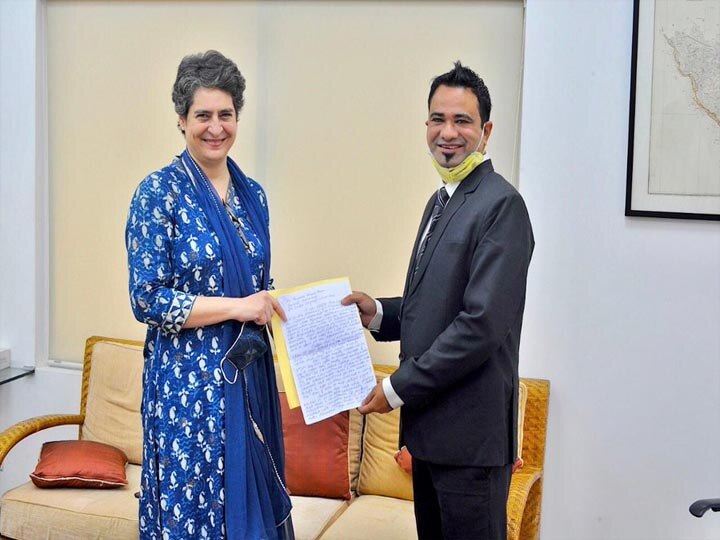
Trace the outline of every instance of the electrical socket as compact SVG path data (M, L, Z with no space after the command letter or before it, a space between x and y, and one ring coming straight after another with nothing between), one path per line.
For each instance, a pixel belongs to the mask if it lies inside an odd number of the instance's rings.
M0 369L10 368L11 363L11 349L0 349Z

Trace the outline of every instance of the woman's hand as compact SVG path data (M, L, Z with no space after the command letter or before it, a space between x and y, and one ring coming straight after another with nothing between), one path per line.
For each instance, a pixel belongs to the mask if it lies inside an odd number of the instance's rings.
M283 321L287 320L285 313L279 302L266 291L262 291L243 298L237 298L237 311L234 318L242 322L250 321L262 326L270 323L274 312L278 314Z
M283 321L287 320L285 313L277 300L265 291L241 298L197 296L183 328L196 328L224 322L230 320L236 320L242 322L251 321L261 326L269 323L274 312L277 312Z

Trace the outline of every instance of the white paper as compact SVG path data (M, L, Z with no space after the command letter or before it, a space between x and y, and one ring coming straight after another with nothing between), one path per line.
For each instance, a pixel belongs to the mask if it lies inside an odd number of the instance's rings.
M358 407L376 383L372 365L358 311L356 305L344 306L339 301L351 292L349 280L328 282L277 297L287 316L287 321L282 323L282 328L288 355L301 407L306 424L312 424L346 410Z

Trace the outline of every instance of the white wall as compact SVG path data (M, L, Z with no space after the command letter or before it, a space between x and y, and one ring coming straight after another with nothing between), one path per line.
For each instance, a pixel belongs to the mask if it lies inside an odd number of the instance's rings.
M36 338L38 281L39 257L38 243L45 235L38 235L36 213L37 205L36 126L38 119L36 112L36 1L0 0L0 114L0 348L11 348L13 366L35 365L37 342Z
M720 496L720 426L716 418L720 403L720 224L623 217L632 2L528 0L520 181L533 221L538 245L531 268L521 369L523 375L549 378L552 383L542 530L543 540L711 540L720 536L720 515L708 515L700 520L691 517L686 508L695 498ZM79 373L46 368L29 380L0 387L0 429L30 414L78 410ZM0 82L3 96L0 114L2 145L23 126L6 124L8 106L21 100L23 90L8 84L7 49L10 36L16 52L26 45L27 36L5 33L9 26L27 24L35 16L24 9L8 18L8 0L0 0ZM30 283L1 279L0 340L27 332L15 319L11 308L35 293ZM38 442L12 453L0 478L0 492L32 468ZM4 160L0 177L0 240L7 243L10 209L4 202L9 183ZM2 276L8 271L3 257Z
M11 349L13 366L34 366L36 359L44 354L44 340L37 338L45 332L44 319L45 309L39 309L39 298L47 298L44 283L46 272L44 249L46 219L38 219L38 210L43 211L46 203L44 192L46 184L42 175L43 131L44 120L42 116L43 97L36 95L36 84L39 70L36 60L36 37L42 38L42 12L34 0L0 0L0 347ZM0 430L31 416L55 413L73 413L79 411L80 372L43 367L32 376L0 386ZM77 437L77 430L69 427L59 427L28 439L17 446L4 462L0 478L0 493L25 480L33 468L43 441Z
M77 414L80 406L81 371L49 367L39 367L33 375L0 386L0 431L17 422L36 416L51 414ZM77 426L61 426L46 430L25 439L13 449L3 463L0 473L0 494L11 488L27 481L29 473L33 471L39 455L42 443L46 441L77 439L78 435Z
M701 521L688 514L688 505L697 498L720 497L720 421L720 223L624 217L632 10L631 1L571 1L529 0L527 8L520 184L532 218L537 245L530 273L520 373L552 380L542 531L544 540L636 540L719 539L720 515L706 515Z

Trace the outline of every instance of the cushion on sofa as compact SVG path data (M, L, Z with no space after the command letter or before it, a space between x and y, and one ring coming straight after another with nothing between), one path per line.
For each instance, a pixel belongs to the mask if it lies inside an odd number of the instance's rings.
M398 449L400 409L396 409L386 414L371 414L366 417L363 441L363 451L357 493L364 495L377 495L412 500L412 478L398 466L394 456ZM376 369L376 376L379 381L388 376L389 368Z
M397 463L400 468L407 474L412 475L412 457L409 452L404 445L394 456Z
M310 425L306 425L300 408L290 409L284 391L280 396L283 435L285 444L286 474L287 486L291 494L318 497L351 499L348 456L349 424L349 413L344 412Z
M142 346L100 341L94 345L92 352L92 367L89 380L85 422L82 428L81 439L102 442L123 450L127 456L130 463L142 464L142 429L140 413L143 361Z
M416 540L417 536L414 516L413 503L409 501L379 496L364 495L353 500L350 505L327 530L321 537L321 540L384 540L388 539L397 540Z
M54 539L92 540L100 538L104 540L125 540L138 538L138 500L133 495L139 489L141 469L139 465L128 465L126 471L128 486L112 490L81 490L70 488L62 488L50 490L40 489L28 482L7 492L2 499L0 511L0 534L7 537L27 540Z
M400 410L395 410L386 414L372 414L367 416L365 426L363 442L363 454L360 470L358 489L358 493L362 495L378 495L409 500L413 499L412 484L412 477L399 467L394 457L398 447Z
M38 463L34 471L30 475L31 481L39 488L59 488L63 487L108 489L121 487L127 485L126 472L127 458L123 451L109 445L93 441L68 440L47 442L43 444Z

